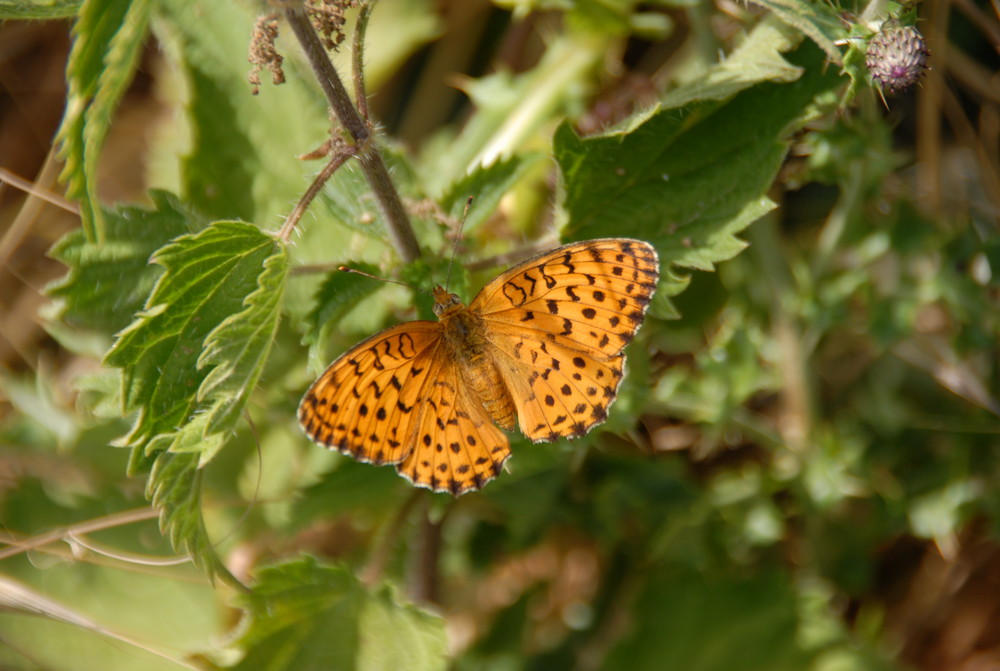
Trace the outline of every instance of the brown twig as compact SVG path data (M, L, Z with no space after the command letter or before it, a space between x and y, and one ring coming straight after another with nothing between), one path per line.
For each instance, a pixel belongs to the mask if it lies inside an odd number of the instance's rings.
M287 242L292 232L313 199L317 196L328 179L354 154L354 150L343 143L333 143L333 156L315 178L294 209L286 219L278 234L279 239Z
M411 598L418 603L438 603L439 565L444 517L453 508L449 507L441 518L433 519L428 513L428 507L424 507L416 533L415 549L410 553L409 580L409 593Z
M415 489L398 509L392 519L385 524L376 545L371 554L370 558L361 575L361 581L370 586L375 585L380 579L396 541L404 524L417 504L425 500L426 490Z
M342 127L346 130L355 145L355 151L364 174L372 190L377 206L385 221L390 240L400 257L408 263L420 257L419 247L404 206L373 140L371 128L355 107L301 3L285 6L284 14L301 46L328 101Z
M940 214L943 197L942 192L941 157L942 153L940 129L941 125L943 89L945 85L943 75L946 69L948 47L947 28L949 16L949 0L930 0L922 9L926 11L926 39L928 47L933 56L933 64L919 91L917 106L917 138L916 142L918 193L923 195L921 206L928 212L935 215Z

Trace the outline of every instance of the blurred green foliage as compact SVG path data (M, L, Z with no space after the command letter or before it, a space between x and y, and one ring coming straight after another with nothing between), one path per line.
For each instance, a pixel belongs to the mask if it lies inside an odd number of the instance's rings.
M950 217L927 215L912 184L910 147L898 145L881 101L838 66L840 42L854 35L829 5L761 2L774 12L728 17L699 2L498 2L507 29L539 24L547 39L532 64L462 82L475 107L462 127L448 122L412 150L384 136L386 160L411 209L425 258L405 267L394 257L360 171L348 163L323 187L289 245L270 232L308 186L312 167L295 159L328 137L326 105L290 38L282 41L287 84L248 95L246 49L258 7L246 2L122 0L102 16L99 1L1 4L6 19L78 10L62 145L69 191L83 202L82 226L51 251L69 270L51 289L47 324L62 346L90 361L71 401L43 369L34 379L4 376L0 385L16 411L0 427L3 457L18 468L0 493L0 511L9 548L1 556L0 666L15 669L163 668L376 669L872 669L903 669L883 631L879 556L897 538L923 539L952 556L972 521L995 537L998 518L998 273L997 225L973 207ZM390 469L361 464L311 445L295 425L297 400L319 366L380 327L429 311L426 297L334 271L341 263L427 288L444 279L452 249L447 230L475 195L458 259L474 268L453 274L459 291L469 296L499 268L473 260L516 253L523 243L628 235L652 241L660 253L662 281L649 318L629 352L628 374L607 423L580 440L538 446L512 436L514 456L495 483L459 499L414 489ZM160 45L178 141L153 146L150 203L109 207L96 200L96 164L108 122L151 35ZM366 53L374 55L369 90L388 85L387 53L401 59L441 32L431 4L383 0L375 12ZM612 72L626 68L626 45L663 43L686 30L692 49L674 54L651 100L626 94L617 113L600 118L594 98L616 90ZM171 554L171 544L203 569L140 565L136 556ZM142 511L149 494L161 522ZM601 132L581 133L588 114Z

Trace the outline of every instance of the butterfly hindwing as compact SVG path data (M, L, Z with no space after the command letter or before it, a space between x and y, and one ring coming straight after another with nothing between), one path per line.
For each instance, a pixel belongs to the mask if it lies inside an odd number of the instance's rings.
M535 362L507 360L504 377L512 390L522 432L535 442L553 441L561 437L579 438L596 425L606 420L609 406L615 400L622 377L625 358L622 354L603 361L564 347L554 342L531 343L541 355ZM505 341L499 338L500 348Z
M408 458L397 466L397 471L417 485L427 487L435 491L446 491L456 495L478 489L498 475L504 462L510 455L509 440L490 420L481 403L472 398L467 387L462 384L458 366L443 357L427 388L423 412L418 422L413 449Z

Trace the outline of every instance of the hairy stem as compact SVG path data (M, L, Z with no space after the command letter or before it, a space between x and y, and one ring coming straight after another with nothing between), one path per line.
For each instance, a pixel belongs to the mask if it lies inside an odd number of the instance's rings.
M362 170L372 190L379 210L385 220L391 243L404 261L409 262L416 260L421 254L405 209L373 140L370 127L357 111L301 4L286 6L285 16L301 46L327 99L339 122L353 141Z
M373 1L362 5L355 26L352 54L352 73L355 91L355 99L360 115L370 127L370 119L364 80L364 41L369 19L374 5Z
M278 235L280 239L287 242L292 232L312 201L320 191L327 180L354 154L342 144L335 148L331 159L315 178L292 212L286 219Z

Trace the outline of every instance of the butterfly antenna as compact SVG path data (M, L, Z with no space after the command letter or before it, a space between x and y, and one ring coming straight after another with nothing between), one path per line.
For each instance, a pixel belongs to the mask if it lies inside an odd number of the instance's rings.
M470 208L474 198L471 194L467 199L459 225L458 232L454 242L450 261L446 278L445 287L446 291L450 282L450 278L459 243L460 243L465 222Z
M338 271L357 274L371 279L388 283L392 283L403 286L420 293L430 294L425 290L420 288L403 282L387 278L377 276L346 266L339 266Z

